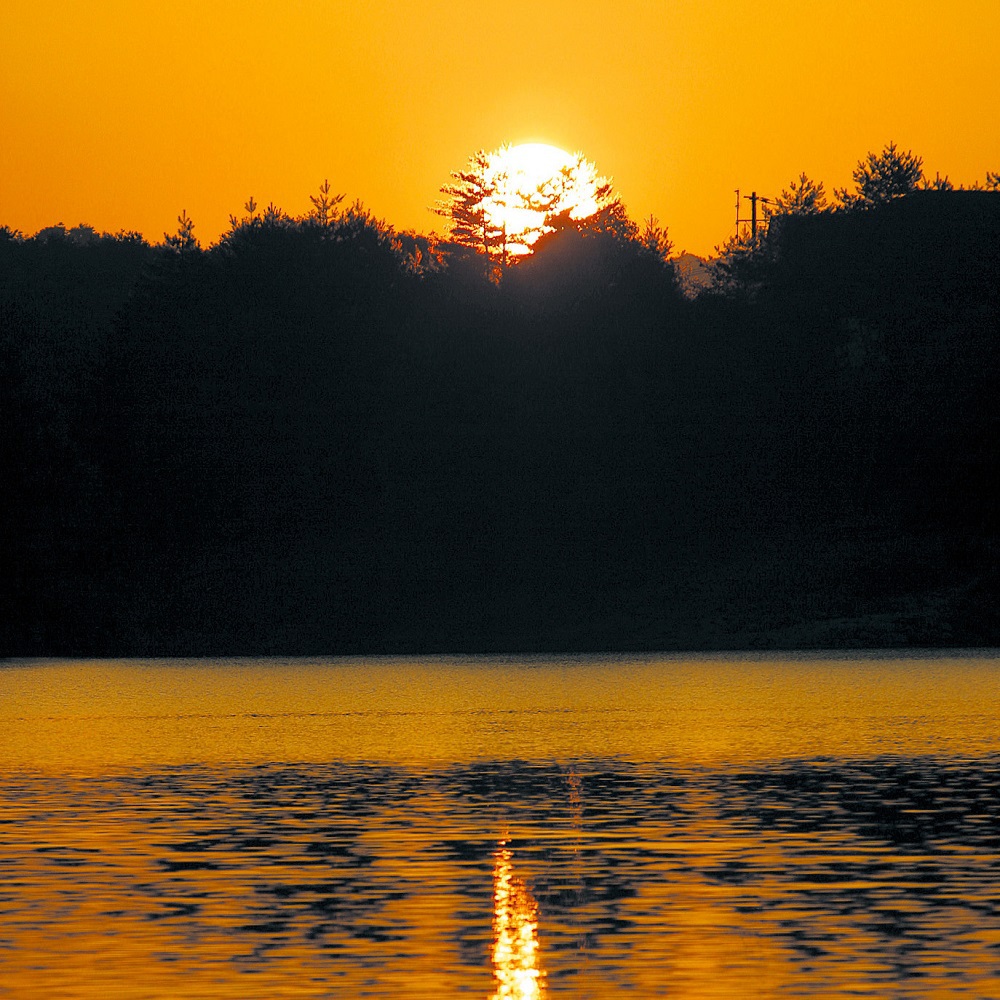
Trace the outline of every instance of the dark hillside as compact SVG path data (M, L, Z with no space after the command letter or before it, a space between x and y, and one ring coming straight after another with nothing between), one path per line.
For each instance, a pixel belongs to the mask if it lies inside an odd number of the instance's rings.
M614 234L557 233L495 287L468 261L421 269L400 242L363 215L327 228L284 221L246 223L210 251L105 245L45 246L33 240L0 244L0 331L11 425L2 457L8 505L0 653L15 655L409 652L990 644L998 641L995 492L1000 196L950 191L912 196L875 210L782 220L756 268L752 294L682 297L670 268Z
M780 219L776 228L753 311L784 355L789 426L797 429L784 451L797 466L795 478L812 508L805 518L810 545L819 544L818 565L833 557L828 593L851 596L851 618L896 606L909 634L984 642L994 634L996 615L982 596L996 586L994 572L997 511L993 487L998 465L996 396L1000 318L1000 195L992 192L919 192L874 210Z

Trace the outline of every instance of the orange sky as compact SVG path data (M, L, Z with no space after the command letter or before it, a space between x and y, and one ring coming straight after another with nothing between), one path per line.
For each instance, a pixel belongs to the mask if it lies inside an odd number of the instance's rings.
M653 213L668 226L677 248L705 254L732 234L734 187L774 195L802 170L831 188L848 184L855 161L891 139L924 157L925 170L968 184L1000 168L1000 4L995 0L958 0L948 6L923 0L838 0L838 4L780 0L629 0L614 4L574 0L514 0L484 7L459 0L176 0L4 0L0 5L0 222L30 233L47 224L86 222L101 230L137 229L156 242L186 208L203 242L214 240L250 195L301 215L322 178L400 229L434 230L443 221L428 211L448 177L477 147L493 148L504 142L541 141L584 152L615 184L635 219Z

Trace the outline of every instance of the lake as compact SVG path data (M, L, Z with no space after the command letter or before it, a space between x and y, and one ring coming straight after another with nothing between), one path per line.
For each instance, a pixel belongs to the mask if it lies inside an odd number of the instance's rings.
M14 662L0 666L0 998L186 998L535 997L999 997L1000 983L1000 653L721 656Z

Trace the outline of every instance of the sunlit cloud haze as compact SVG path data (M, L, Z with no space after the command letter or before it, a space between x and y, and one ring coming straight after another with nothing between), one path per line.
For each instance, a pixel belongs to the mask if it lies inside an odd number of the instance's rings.
M774 195L802 170L832 188L848 185L855 161L891 140L923 157L925 170L967 185L1000 168L1000 131L994 127L1000 96L1000 7L995 0L961 0L951 5L863 0L810 4L789 0L634 0L620 4L517 0L483 9L457 0L392 0L383 2L188 0L156 5L143 0L6 0L0 7L0 68L0 222L30 232L57 222L90 224L101 230L136 229L157 241L185 208L204 243L215 239L249 196L299 215L323 178L398 228L431 231L442 223L430 212L442 183L477 149L533 141L582 152L614 183L634 219L653 214L668 225L677 250L706 253L732 233L734 187Z

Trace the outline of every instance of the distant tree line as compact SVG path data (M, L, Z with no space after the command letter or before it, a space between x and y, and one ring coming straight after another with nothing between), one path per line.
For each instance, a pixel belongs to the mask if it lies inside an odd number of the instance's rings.
M900 150L894 142L888 142L879 153L872 151L857 163L852 175L854 191L843 188L835 190L833 203L828 203L823 182L814 181L803 172L765 206L764 225L754 233L747 226L716 250L713 270L716 289L732 291L747 283L747 274L754 275L766 259L769 246L769 219L781 220L788 217L829 213L867 211L920 191L951 191L956 189L948 177L936 174L933 181L923 175L923 159L910 151ZM959 185L958 190L999 192L1000 188L1000 172L987 171L984 182L976 182L968 188Z
M0 228L0 341L6 422L0 459L5 485L0 655L291 653L566 650L996 643L998 622L995 499L1000 193L951 189L882 167L887 151L860 164L856 191L826 211L822 187L801 176L780 198L781 218L749 251L726 250L727 278L693 299L679 289L667 233L654 219L640 227L613 198L587 220L553 211L530 253L506 260L468 224L468 239L400 233L324 184L300 218L250 200L215 245L202 249L187 212L157 246L135 234L53 226L31 237ZM877 197L904 176L906 197Z

